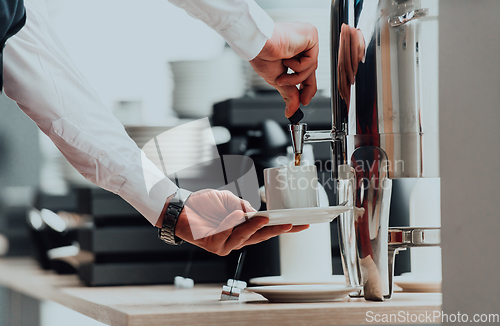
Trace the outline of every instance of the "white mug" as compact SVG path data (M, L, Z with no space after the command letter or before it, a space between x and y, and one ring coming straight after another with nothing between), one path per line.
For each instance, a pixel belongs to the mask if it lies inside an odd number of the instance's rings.
M332 269L332 255L331 250L330 223L312 224L307 230L296 233L279 235L280 261L281 276L285 279L294 282L331 281ZM328 201L325 193L326 200L321 203L319 193L325 190L318 184L317 171L315 165L307 165L303 166L293 166L264 169L265 193L267 208L269 210L328 206Z
M316 166L312 165L306 165L304 166L289 166L265 169L264 174L265 192L266 198L267 210L313 207L319 207L319 199L318 182Z

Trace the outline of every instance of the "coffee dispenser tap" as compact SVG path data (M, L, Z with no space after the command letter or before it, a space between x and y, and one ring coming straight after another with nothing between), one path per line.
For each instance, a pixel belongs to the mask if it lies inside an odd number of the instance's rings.
M311 131L307 130L307 123L298 123L296 124L289 124L288 129L291 139L293 151L294 154L302 154L304 144L308 143L327 142L331 142L332 149L337 141L340 144L345 144L345 133L336 131L334 127L332 130L313 130ZM334 175L336 178L337 174ZM346 155L341 155L344 157ZM332 153L334 153L333 149Z
M288 127L292 143L293 153L296 154L302 154L303 150L304 140L305 142L305 136L307 132L307 124L303 123L300 123L296 124L289 124Z

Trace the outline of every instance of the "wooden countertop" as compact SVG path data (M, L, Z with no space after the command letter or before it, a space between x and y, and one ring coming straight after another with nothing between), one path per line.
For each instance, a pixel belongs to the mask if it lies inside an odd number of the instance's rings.
M238 301L219 302L222 285L197 285L192 289L177 289L171 285L110 287L84 287L75 275L61 275L41 270L32 259L12 259L0 258L0 285L40 300L51 300L99 321L112 325L218 325L350 325L377 324L373 322L368 322L366 312L371 311L375 314L397 314L401 312L412 314L423 314L441 311L441 294L433 293L395 293L391 300L383 302L369 302L362 299L347 299L343 301L316 303L290 303L286 304L268 303L261 295L245 292Z

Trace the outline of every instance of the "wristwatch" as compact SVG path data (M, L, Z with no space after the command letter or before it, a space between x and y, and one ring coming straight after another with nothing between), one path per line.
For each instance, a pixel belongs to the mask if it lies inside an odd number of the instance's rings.
M185 242L175 235L175 229L177 221L184 207L184 205L188 198L191 193L183 189L179 189L174 195L170 201L163 218L162 227L158 230L158 234L159 238L168 244L175 245L179 245Z

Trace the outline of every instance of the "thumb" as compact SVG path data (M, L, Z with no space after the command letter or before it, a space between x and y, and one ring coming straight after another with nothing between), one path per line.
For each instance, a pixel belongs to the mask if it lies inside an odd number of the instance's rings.
M241 208L244 213L250 212L254 212L257 210L246 200L241 200Z
M245 220L245 219L243 211L239 210L235 210L226 217L213 233L214 234L215 234L231 229L240 224L246 221Z

